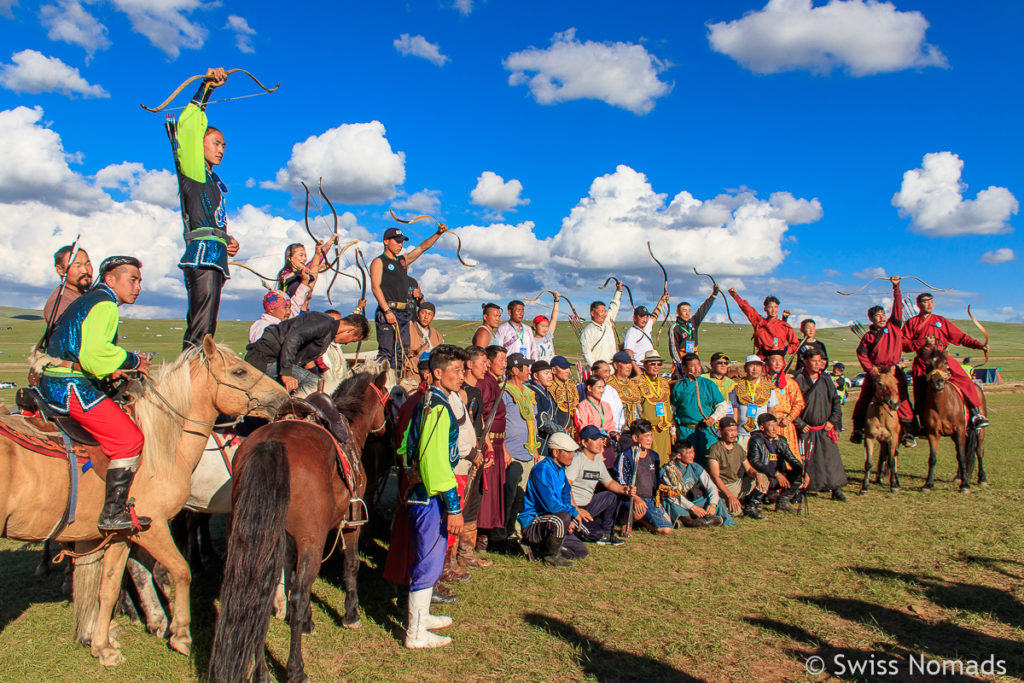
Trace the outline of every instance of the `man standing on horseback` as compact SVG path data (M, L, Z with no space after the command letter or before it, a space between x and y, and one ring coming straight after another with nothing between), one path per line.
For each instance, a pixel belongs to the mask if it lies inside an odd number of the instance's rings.
M866 373L859 397L853 411L853 431L850 438L851 443L863 444L863 435L868 407L875 393L875 380L880 371L898 366L904 345L902 315L902 303L899 276L889 277L893 290L892 312L887 321L882 306L873 306L866 312L872 326L862 337L856 353L861 366ZM899 388L899 402L898 415L901 426L902 446L911 447L915 445L912 409L909 400L909 395L905 373L899 367L894 374Z
M48 341L47 353L56 360L44 369L39 388L44 399L56 411L73 417L99 442L103 452L110 460L106 476L105 502L97 524L100 531L106 533L132 532L150 524L149 518L138 517L135 522L127 506L128 495L138 464L144 441L142 432L105 392L104 382L124 377L126 371L136 370L145 373L150 369L150 361L115 345L119 320L118 305L135 303L141 291L141 262L131 256L112 256L103 261L99 270L100 283L88 293L75 300L60 318Z
M961 331L949 320L933 313L934 299L932 295L926 292L918 295L917 300L919 314L909 319L904 326L903 350L916 352L923 348L936 348L942 352L950 345L957 345L979 350L988 351L989 345L972 338ZM981 411L981 397L976 386L953 357L948 357L950 376L949 380L962 394L969 411L972 427L979 430L989 425L988 421ZM914 402L920 412L924 404L924 397L926 390L926 366L919 354L912 365Z

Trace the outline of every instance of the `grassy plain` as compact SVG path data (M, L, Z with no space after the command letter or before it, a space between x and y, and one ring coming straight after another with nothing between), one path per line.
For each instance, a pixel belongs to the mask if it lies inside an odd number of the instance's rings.
M452 647L413 654L401 648L401 625L390 603L394 590L378 577L385 550L382 540L369 543L360 576L364 628L353 632L339 627L343 601L339 565L331 558L314 587L316 632L305 639L307 671L312 680L517 680L659 680L764 681L809 679L804 664L809 656L820 655L834 674L842 663L896 661L897 676L878 675L879 668L841 678L863 680L911 680L908 660L1003 660L1009 681L1024 677L1024 475L1018 457L1024 398L1020 388L1007 387L988 396L993 426L988 430L986 468L992 485L961 496L950 481L956 471L950 444L941 448L936 491L919 491L926 469L927 447L903 451L899 462L904 491L894 495L876 487L865 497L850 495L847 504L812 496L809 517L799 518L770 513L767 522L740 519L738 528L678 532L664 539L642 533L620 548L592 548L592 555L567 571L529 564L521 558L492 554L494 568L475 571L472 583L458 587L460 602L440 611L454 616ZM56 574L39 580L33 576L39 545L0 540L0 680L192 681L203 677L207 664L217 587L213 578L199 575L193 583L193 655L188 659L170 651L164 642L121 619L125 664L106 671L70 639L71 611ZM28 311L0 310L0 379L24 382L23 357L42 326ZM173 357L179 344L181 321L125 321L121 332L124 346ZM1008 381L1024 380L1024 336L1019 325L990 324L994 361ZM748 350L747 326L704 325L701 337L704 354L721 349L738 359ZM847 330L824 330L820 336L833 356L854 370L854 336ZM273 621L266 652L279 677L287 657L287 628ZM862 472L863 451L843 441L840 447L851 481ZM222 323L218 338L241 350L247 323ZM442 321L439 326L451 342L467 343L475 325ZM557 333L557 350L573 357L575 337L564 323ZM988 680L966 673L951 680Z

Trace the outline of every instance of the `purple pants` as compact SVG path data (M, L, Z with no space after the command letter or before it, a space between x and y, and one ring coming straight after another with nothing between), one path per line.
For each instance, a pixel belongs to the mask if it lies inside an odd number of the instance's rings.
M408 504L408 516L412 549L412 555L409 576L409 590L413 592L427 588L432 588L441 577L447 548L447 515L441 511L441 507L436 497L431 497L428 505Z

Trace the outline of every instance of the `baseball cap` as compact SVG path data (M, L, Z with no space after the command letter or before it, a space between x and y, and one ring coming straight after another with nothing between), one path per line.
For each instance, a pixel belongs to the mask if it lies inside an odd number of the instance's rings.
M528 361L522 353L514 353L507 356L507 368L523 367L528 365Z
M713 364L721 360L728 362L731 360L725 353L721 352L716 352L710 357L710 362Z
M542 315L538 315L533 318L533 325L535 326L540 322L549 320L548 316Z
M763 364L764 362L759 356L755 354L751 354L746 357L744 364L754 363Z
M608 434L594 425L586 425L580 432L580 437L583 439L589 439L591 440L601 438L607 438Z
M279 290L267 291L263 298L263 306L265 311L269 312L276 309L290 305L290 300L286 293Z
M559 356L554 356L550 362L550 366L553 368L566 369L570 369L572 366L566 358L562 356L558 355Z
M628 363L632 363L633 361L632 357L625 351L617 351L612 357L612 362Z
M430 352L424 352L418 357L417 369L421 371L427 369L429 366Z
M384 240L393 239L399 239L404 242L409 240L410 238L402 233L401 229L396 227L392 227L387 229L384 234L383 238Z
M580 446L569 434L560 431L553 434L548 441L548 448L572 452L579 450Z
M728 415L721 418L718 424L719 430L723 430L728 427L737 426L737 422L734 417Z
M650 314L649 310L645 306L641 305L634 308L633 313L634 316L649 316Z
M534 374L538 373L538 372L551 369L551 365L547 361L543 360L537 360L532 364L531 368L531 372Z

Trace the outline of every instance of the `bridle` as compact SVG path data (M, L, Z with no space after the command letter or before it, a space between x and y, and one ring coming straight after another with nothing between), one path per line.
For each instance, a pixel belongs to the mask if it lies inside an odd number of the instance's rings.
M384 420L378 427L369 429L369 433L377 435L381 434L385 431L388 421L387 405L390 399L390 396L377 387L375 383L372 381L368 384L373 390L381 404Z

